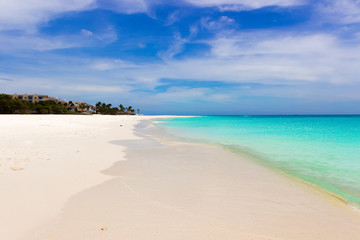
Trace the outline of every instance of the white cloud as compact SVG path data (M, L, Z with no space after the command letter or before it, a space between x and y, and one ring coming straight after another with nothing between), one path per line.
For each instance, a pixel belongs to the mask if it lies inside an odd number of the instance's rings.
M202 27L207 29L207 30L215 32L222 31L230 27L234 27L236 24L235 20L226 16L221 16L219 19L215 20L214 20L209 17L205 17L200 20L200 23Z
M159 85L160 79L180 79L192 81L220 81L226 83L259 83L275 87L233 89L228 92L218 92L211 88L201 88L175 87L169 88L167 92L154 94L159 102L168 99L179 102L183 99L198 99L206 101L225 101L240 95L259 96L273 96L314 99L318 96L322 99L353 100L359 100L358 89L360 84L360 65L360 43L345 41L328 33L303 33L276 31L258 31L238 33L222 31L213 39L197 43L208 44L211 50L206 55L179 59L174 59L175 54L181 53L184 44L193 42L191 37L183 38L179 35L175 35L175 40L169 50L161 53L165 62L135 64L121 59L79 59L73 60L74 56L59 60L51 56L51 62L46 59L37 59L38 62L31 66L38 69L33 70L33 77L24 79L14 76L0 75L5 78L16 79L16 81L2 81L2 86L8 92L18 89L25 91L36 90L32 85L44 91L53 91L60 95L69 92L86 92L90 93L105 92L110 95L119 92L124 96L141 96L131 90L152 90ZM116 39L116 35L110 27L107 32L101 34L84 29L76 36L67 36L44 39L40 37L15 36L6 40L0 38L0 47L4 52L6 47L18 49L22 46L31 46L28 48L41 50L71 47L82 42L87 44L91 44L102 39ZM35 77L39 68L47 72L42 75L49 75L41 81ZM232 23L231 19L221 18L217 20ZM277 84L288 85L288 88L276 88ZM316 88L322 84L327 84L327 88ZM198 29L194 28L191 35L196 35ZM28 70L29 66L22 68Z
M120 59L100 59L98 60L97 60L91 65L93 69L103 71L116 69L133 68L138 68L139 66L122 60Z
M112 83L99 81L99 78L95 77L96 78L87 76L87 80L84 80L84 76L79 76L78 74L70 75L66 74L66 78L63 76L41 77L37 77L13 75L5 75L15 80L8 82L4 82L2 85L2 91L9 93L30 93L49 94L55 97L60 96L72 95L81 94L97 94L101 93L112 94L126 93L132 90L132 88L118 83Z
M39 36L27 35L15 36L17 35L12 35L8 36L3 36L0 40L0 50L6 53L9 49L13 52L18 50L29 49L42 51L46 50L59 49L69 48L78 46L78 43L72 42L67 39L54 37L47 37L49 38Z
M240 35L236 36L220 37L208 42L212 49L209 55L182 59L173 59L170 54L164 63L151 63L139 65L132 65L126 62L125 66L129 65L132 67L121 67L124 63L116 65L112 62L106 62L96 67L106 69L115 76L121 75L122 79L132 79L133 84L141 83L139 87L143 89L152 89L158 84L158 80L163 78L170 79L188 79L192 81L218 81L232 83L240 83L249 82L267 84L286 84L295 85L306 82L314 82L337 84L358 84L360 73L358 66L360 62L360 56L356 53L360 52L360 45L348 45L332 35L325 34L299 35L292 33L285 35L277 35L272 32L259 38L258 33L250 33L246 36ZM143 85L144 76L148 80Z
M272 37L270 39L266 32L262 32L260 33L247 33L228 36L221 36L210 41L212 48L212 54L218 57L230 57L260 54L268 54L282 55L286 54L293 55L326 54L327 51L332 51L332 48L336 49L336 37L328 34L311 34L305 35L287 34L279 35L281 34L272 33Z
M85 10L93 7L94 1L92 0L45 0L47 1L39 0L12 0L10 1L6 0L2 0L0 3L0 30L15 29L26 30L30 31L35 29L36 25L41 23L46 22L51 19L55 16L64 12Z
M14 81L10 78L8 78L0 76L0 81Z
M170 14L169 15L167 20L166 23L167 26L172 25L174 23L179 21L180 19L179 14L180 16L180 11L175 11Z
M166 61L172 58L176 55L183 51L184 45L188 40L184 38L181 37L180 33L175 33L174 36L174 41L172 45L165 51L159 52L159 57L160 57L165 61Z
M340 23L343 24L360 23L360 0L328 0L323 2L318 3L317 8L317 14L319 14L321 18L321 21L329 21L336 24Z
M126 92L130 90L129 88L123 86L117 85L105 85L96 84L98 85L84 84L73 84L71 85L62 85L57 91L61 90L59 91L70 93L84 93L88 92L97 93L117 93L117 94Z
M358 76L360 71L356 66L360 63L360 56L356 53L360 51L360 44L349 45L334 36L327 34L318 34L298 35L294 33L282 34L277 34L273 32L266 34L262 32L260 33L252 33L227 36L221 36L209 42L211 46L211 57L209 56L205 59L189 59L185 61L177 63L178 65L188 64L190 68L194 66L203 73L204 78L233 81L258 81L262 82L278 80L285 81L293 80L333 82L341 83L346 82L359 82Z
M50 36L46 35L42 35L37 33L23 33L19 34L15 33L13 34L11 33L7 34L3 33L0 38L0 52L15 52L19 50L30 50L45 51L49 50L70 48L77 47L83 47L88 46L109 44L117 39L117 35L112 27L107 27L102 30L102 32L93 33L93 32L83 29L79 33L75 34L55 35Z
M92 36L93 34L94 33L90 31L85 29L81 29L80 33L81 31L81 35L82 34L86 36Z
M100 80L113 85L120 83L133 89L151 90L158 85L160 79L181 79L195 81L218 81L232 83L242 83L283 84L298 85L299 83L310 82L328 83L342 85L359 84L360 71L359 67L360 61L360 48L359 44L350 46L334 36L328 34L298 35L294 33L278 34L272 32L267 35L261 34L261 39L258 32L228 36L220 36L208 42L212 51L207 55L182 59L175 59L170 56L179 52L176 46L167 54L165 62L136 64L119 59L79 59L70 61L66 59L57 59L52 56L47 59L39 59L36 65L40 67L46 63L46 70L52 76L57 71L64 73L63 79L70 79L75 77L89 81L88 75L94 76L93 82L89 82L90 85ZM28 69L28 65L23 68Z
M185 79L201 81L217 81L234 83L249 82L268 84L288 84L295 85L303 82L315 82L337 84L358 84L360 72L358 66L360 62L360 56L356 53L360 52L360 44L350 46L334 36L328 34L298 35L294 33L283 35L272 32L259 38L258 33L250 33L246 36L240 35L227 37L223 36L208 42L211 46L212 50L209 55L184 59L176 59L168 58L164 64L149 64L140 66L135 70L128 69L120 71L122 75L135 80L143 75L157 79L166 78Z
M147 10L148 1L142 0L0 0L0 31L9 30L22 30L30 32L35 32L39 24L45 23L52 19L56 18L60 15L68 12L89 10L97 8L107 9L118 12L130 14L140 12L146 12Z
M146 0L97 0L97 6L100 8L107 9L113 11L129 14L141 12L147 12L148 9Z
M227 16L222 16L221 18L220 16L220 21L229 23L233 23L234 21L234 19L230 18Z
M187 0L185 1L196 6L203 7L218 7L222 10L227 11L240 11L245 10L256 9L268 6L276 6L285 7L301 5L305 2L302 0Z

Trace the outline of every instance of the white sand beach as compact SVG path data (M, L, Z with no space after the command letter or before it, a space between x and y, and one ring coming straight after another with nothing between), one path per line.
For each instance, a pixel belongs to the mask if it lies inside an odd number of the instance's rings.
M57 221L67 200L74 194L113 178L100 172L114 163L124 159L124 147L111 144L108 141L126 139L138 139L131 131L140 118L128 116L115 116L35 115L0 115L0 131L1 135L0 144L0 189L1 193L0 204L0 224L2 239L37 239L46 229Z
M247 240L284 239L288 240L337 239L360 239L360 213L349 207L343 202L316 189L217 146L187 143L152 138L135 134L134 127L142 120L169 117L165 116L133 116L23 115L1 115L0 120L0 214L1 239L8 240L98 240L123 239L130 240L147 239L151 240L190 239L242 239Z

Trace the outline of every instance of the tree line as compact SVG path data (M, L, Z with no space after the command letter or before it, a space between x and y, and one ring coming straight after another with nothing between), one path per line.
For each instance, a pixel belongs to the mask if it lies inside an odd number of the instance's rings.
M28 113L39 114L64 114L69 113L67 106L57 102L53 101L44 101L33 103L15 98L14 99L10 96L6 94L0 94L0 114L24 114Z
M99 101L96 105L96 113L104 114L108 114L112 115L121 114L135 115L135 109L132 108L132 106L126 107L125 107L121 104L120 103L119 107L112 107L112 104L108 104L100 102ZM140 110L138 108L137 111L139 115Z
M32 103L27 101L12 97L6 94L0 94L0 114L75 114L78 112L77 109L85 109L89 106L83 103L79 104L76 109L75 105L71 100L69 103L65 103L53 101L41 101ZM135 110L131 106L125 107L121 104L117 107L113 107L109 104L98 102L96 105L96 113L110 115L122 114L135 115ZM139 108L138 110L139 114Z

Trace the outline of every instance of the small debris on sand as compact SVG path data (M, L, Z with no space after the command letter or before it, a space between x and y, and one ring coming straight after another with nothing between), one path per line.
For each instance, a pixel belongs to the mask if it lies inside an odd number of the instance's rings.
M20 167L19 167L11 167L11 170L15 171L19 171L24 169Z

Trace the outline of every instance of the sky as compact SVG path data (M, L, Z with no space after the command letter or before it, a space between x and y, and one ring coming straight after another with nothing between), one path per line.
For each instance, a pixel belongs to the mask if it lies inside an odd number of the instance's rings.
M19 94L45 94L67 100L82 101L94 104L98 101L107 103L129 105L145 114L197 114L201 115L252 114L360 114L360 0L146 0L0 0L0 93Z

